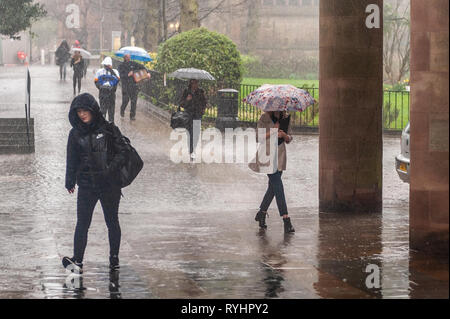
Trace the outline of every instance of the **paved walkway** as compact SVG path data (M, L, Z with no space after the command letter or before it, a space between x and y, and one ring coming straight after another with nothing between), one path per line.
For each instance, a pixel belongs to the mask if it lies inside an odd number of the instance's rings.
M394 158L400 147L399 138L384 138L384 215L339 215L318 213L318 136L297 136L288 149L288 170L284 176L289 211L297 232L292 236L284 236L274 202L268 221L269 229L262 234L253 219L266 187L266 177L253 174L243 165L174 164L169 160L170 130L166 125L138 110L137 122L117 118L117 125L130 139L145 161L145 168L135 183L123 191L125 198L121 201L120 217L122 229L121 266L119 277L110 277L108 270L108 240L100 205L96 209L89 236L82 291L65 288L66 274L59 263L62 256L71 254L76 211L76 196L67 194L64 188L66 142L70 126L67 115L72 96L71 82L59 82L57 67L32 66L32 115L35 119L36 154L0 156L0 260L0 298L299 298L448 298L448 260L431 259L408 250L408 185L401 182L394 169ZM0 117L23 116L25 68L0 68ZM366 288L366 267L371 264L381 268L381 289ZM83 80L83 90L97 94L91 69L87 80ZM117 111L122 95L117 93Z

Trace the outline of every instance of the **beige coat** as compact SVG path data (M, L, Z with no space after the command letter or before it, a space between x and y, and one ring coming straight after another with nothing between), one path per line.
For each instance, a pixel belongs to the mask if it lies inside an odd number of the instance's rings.
M278 146L278 171L285 171L287 166L287 160L286 143L282 143L282 144ZM268 113L263 113L261 117L258 122L257 127L258 129L265 128L267 132L276 127ZM254 171L260 173L260 167L265 164L260 162L256 156L256 163L249 163L249 168ZM266 141L266 147L269 148L270 146L270 141L268 138ZM287 134L291 136L292 132L290 124ZM258 130L257 132L257 139L258 137Z

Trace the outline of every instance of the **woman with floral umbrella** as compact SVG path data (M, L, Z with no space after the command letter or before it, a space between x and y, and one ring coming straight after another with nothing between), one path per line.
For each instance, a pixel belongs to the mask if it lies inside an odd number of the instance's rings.
M267 190L254 219L258 222L261 229L267 229L266 218L268 209L275 196L280 216L283 218L284 230L285 233L294 233L295 231L290 219L288 212L282 180L282 173L286 170L287 162L286 144L290 144L293 139L291 132L290 117L286 111L302 111L316 102L314 98L306 91L302 90L290 85L264 85L245 98L244 102L259 108L264 111L257 125L257 136L259 144L258 152L254 161L249 164L249 168L258 173L266 173L269 179Z

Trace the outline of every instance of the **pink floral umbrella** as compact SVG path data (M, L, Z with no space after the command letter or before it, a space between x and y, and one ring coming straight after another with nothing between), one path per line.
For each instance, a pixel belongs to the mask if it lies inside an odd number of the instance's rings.
M270 85L266 84L251 93L246 98L242 99L244 103L247 103L259 108L263 111L267 112L270 111L297 111L302 112L308 107L315 104L316 100L310 95L310 93L302 89L297 88L291 85Z

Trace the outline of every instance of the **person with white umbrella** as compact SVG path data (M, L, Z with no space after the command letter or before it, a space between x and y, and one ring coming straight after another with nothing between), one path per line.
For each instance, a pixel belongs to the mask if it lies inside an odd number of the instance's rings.
M195 79L191 79L189 82L189 86L184 91L181 97L180 102L180 106L184 108L187 113L191 115L192 121L189 126L190 142L190 149L191 159L195 159L195 149L200 135L201 127L201 121L204 114L207 105L207 101L204 90L199 87L199 81Z

